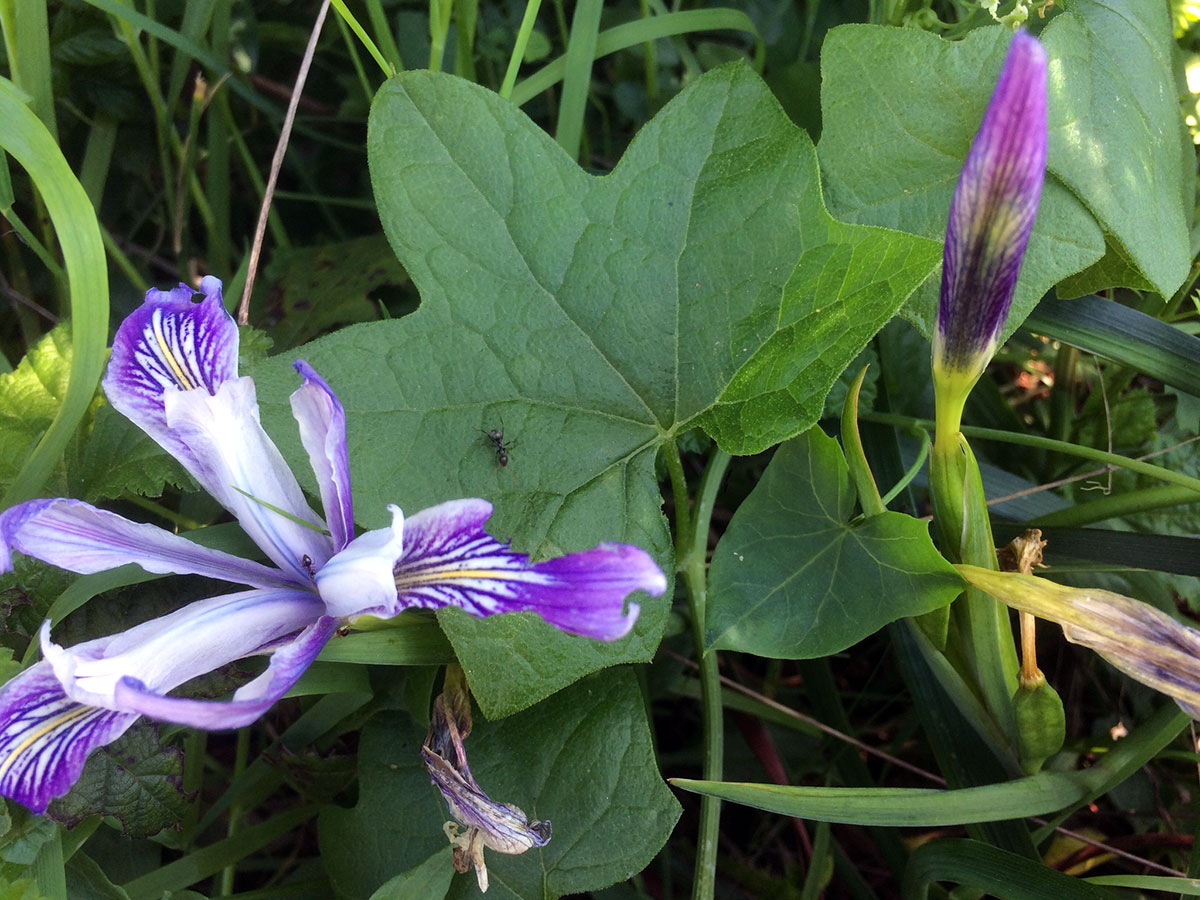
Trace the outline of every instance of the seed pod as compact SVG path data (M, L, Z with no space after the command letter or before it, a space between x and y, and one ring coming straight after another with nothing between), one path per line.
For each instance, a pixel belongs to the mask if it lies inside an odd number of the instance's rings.
M1022 682L1013 698L1013 705L1017 732L1018 758L1023 771L1028 775L1036 774L1046 760L1061 749L1065 735L1065 715L1062 701L1040 672L1036 680L1029 683Z

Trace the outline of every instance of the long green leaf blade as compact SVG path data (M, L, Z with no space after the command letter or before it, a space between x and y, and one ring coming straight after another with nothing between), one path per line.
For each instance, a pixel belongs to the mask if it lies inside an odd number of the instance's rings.
M922 846L911 856L903 887L903 895L911 900L924 900L929 894L929 886L936 881L947 881L969 886L1009 900L1043 900L1052 896L1058 900L1113 900L1116 895L1095 884L1079 880L1047 867L1038 861L1028 859L976 841L960 839L942 839Z
M1031 330L1134 369L1181 390L1200 397L1200 339L1146 314L1106 299L1091 295L1068 300L1050 300L1041 302L1026 320L1025 326Z
M67 389L56 418L20 470L0 504L0 509L37 496L87 411L94 396L105 362L109 308L106 264L100 232L92 204L46 127L24 103L21 92L7 79L0 79L0 120L6 124L0 132L0 145L26 169L42 196L60 244L69 278L74 359Z
M1051 813L1086 797L1086 787L1067 773L1048 772L1010 782L952 790L909 788L875 788L784 786L762 784L708 782L688 779L670 779L672 785L687 790L786 815L834 823L907 827L932 827L1004 820Z

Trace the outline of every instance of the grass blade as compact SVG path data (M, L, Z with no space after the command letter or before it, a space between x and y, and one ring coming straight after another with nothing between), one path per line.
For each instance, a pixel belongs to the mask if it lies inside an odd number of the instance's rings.
M1081 800L1087 793L1086 787L1068 773L1045 772L1034 776L998 784L956 789L823 787L700 781L688 779L670 779L670 783L682 789L785 815L835 823L900 827L934 827L1006 820L1051 813Z
M1112 301L1092 295L1073 299L1041 302L1024 322L1026 328L1152 376L1173 387L1200 397L1200 339L1146 314Z
M923 900L928 897L930 885L936 881L948 881L978 889L1011 900L1044 900L1051 897L1061 900L1115 900L1116 895L1097 885L1076 879L1047 867L1038 861L1015 855L980 842L963 839L942 839L923 845L912 854L902 889L903 896L912 900Z
M661 38L708 30L740 30L754 35L759 49L763 46L752 20L741 10L720 8L675 12L622 24L599 33L595 44L594 60L624 49ZM563 55L518 84L512 91L512 101L520 107L545 90L562 80L567 69L567 59Z
M20 91L5 79L0 79L0 120L6 124L0 132L0 145L26 169L43 199L59 241L69 281L72 325L73 361L68 387L53 423L23 465L0 504L0 509L37 496L91 404L105 364L109 313L107 273L102 240L92 205L49 131L25 104Z
M603 0L580 0L575 9L568 46L564 59L563 87L555 138L572 159L578 160L583 129L584 115L591 83L592 66L598 57L597 46L600 17L603 7Z

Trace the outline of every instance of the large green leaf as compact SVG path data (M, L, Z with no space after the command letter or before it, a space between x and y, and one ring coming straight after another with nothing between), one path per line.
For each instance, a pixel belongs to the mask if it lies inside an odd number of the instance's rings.
M438 900L446 896L454 876L454 871L451 849L447 847L413 868L392 878L371 895L370 900Z
M631 671L615 670L594 675L531 709L497 722L477 721L465 745L474 778L494 800L516 804L533 818L552 820L553 837L545 847L516 857L485 851L491 886L488 897L540 900L602 888L641 870L669 837L680 808L658 774L641 695ZM384 882L436 855L450 867L442 825L448 818L444 803L431 783L417 752L424 735L407 716L389 712L375 717L362 732L359 748L359 802L353 809L325 808L318 823L322 855L331 880L342 897L365 900ZM474 873L456 877L448 898L478 897Z
M403 319L353 327L303 348L303 354L330 382L346 406L360 522L381 525L388 502L410 509L476 494L496 501L493 533L512 536L517 548L542 557L617 539L645 546L670 570L670 547L653 465L657 447L700 422L731 452L757 452L815 422L829 386L936 263L937 244L908 235L839 225L823 209L814 149L748 67L734 65L710 72L686 90L641 131L612 175L589 176L514 106L478 86L436 72L405 72L382 87L372 110L368 149L380 215L390 242L424 299L421 309ZM568 637L531 618L490 622L445 614L441 619L487 713L517 710L601 666L651 658L666 621L667 602L638 597L643 610L635 633L612 646ZM257 371L266 416L281 421L281 397L297 380L277 362ZM483 432L498 428L512 444L504 468Z
M854 521L855 493L838 442L814 428L779 448L757 486L736 512L713 554L707 618L710 648L732 649L769 657L798 659L824 656L843 650L899 617L917 615L948 604L962 589L961 579L934 548L925 523L894 511Z
M59 412L69 383L73 357L70 328L60 325L32 346L13 371L0 375L0 492L11 488L36 443ZM45 491L56 494L66 489L66 478L60 458L55 464L45 484Z
M191 479L179 463L148 436L109 405L101 405L96 411L91 431L79 437L75 445L77 452L66 458L73 463L68 471L67 496L91 500L118 498L129 492L152 497L160 496L167 485L185 488L192 484Z
M831 212L845 220L889 227L941 240L944 236L951 198L965 156L982 118L1012 34L1003 27L978 29L957 43L917 30L846 24L831 31L822 47L822 134L818 149ZM1011 332L1052 285L1101 258L1105 248L1102 231L1085 206L1053 175L1047 179L1019 281L1008 326ZM932 332L939 282L933 277L906 308L905 313L927 336Z
M1138 273L1163 296L1170 296L1183 282L1191 261L1187 216L1194 203L1195 153L1185 132L1171 59L1175 51L1168 11L1165 5L1133 0L1076 0L1046 28L1042 38L1050 58L1048 168L1085 203L1114 245L1104 274L1134 268L1133 278L1115 282L1141 288ZM1075 289L1079 293L1114 285L1083 277Z

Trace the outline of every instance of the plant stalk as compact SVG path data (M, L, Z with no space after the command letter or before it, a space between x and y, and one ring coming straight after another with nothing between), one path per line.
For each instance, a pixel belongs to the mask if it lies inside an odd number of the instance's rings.
M731 457L719 449L714 449L700 483L697 501L689 516L683 471L677 447L671 444L665 454L676 501L677 567L683 578L687 595L699 668L704 739L704 757L703 776L704 780L719 781L723 779L723 715L719 669L715 652L705 653L706 636L707 558L709 525L718 491ZM720 815L720 800L704 796L701 801L700 822L692 900L710 900L714 897Z

